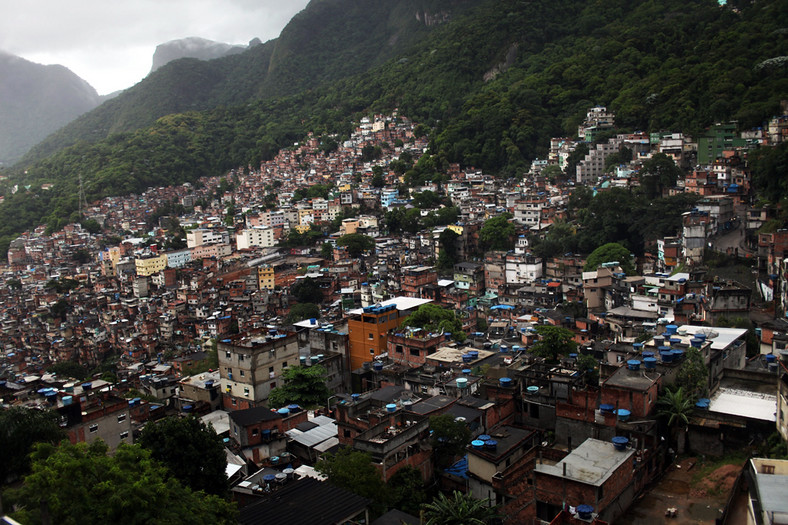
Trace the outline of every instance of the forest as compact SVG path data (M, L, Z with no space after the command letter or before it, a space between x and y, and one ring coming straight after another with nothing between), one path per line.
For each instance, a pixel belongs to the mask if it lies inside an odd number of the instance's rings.
M42 222L56 230L76 218L79 174L83 180L88 200L141 191L152 186L177 184L269 159L281 148L303 138L308 131L341 139L362 114L395 109L429 129L431 173L442 172L451 161L503 177L520 177L532 159L545 155L551 136L573 136L588 107L603 103L615 112L620 130L683 132L695 136L716 121L737 120L741 129L758 126L780 112L780 100L788 91L788 26L784 26L788 0L756 2L734 1L722 8L714 1L567 1L558 3L490 0L463 7L451 20L410 41L411 45L358 61L355 75L349 67L329 76L318 64L328 48L332 59L340 60L349 44L337 32L320 53L312 49L296 69L309 72L314 83L296 84L300 92L241 102L216 86L225 103L214 108L162 116L150 125L111 134L107 130L123 128L109 117L100 134L107 137L93 141L83 126L57 144L73 144L60 150L34 152L24 163L3 172L5 201L0 207L0 247L5 248L15 235ZM196 84L212 81L201 63L186 60L173 65L181 75L208 75ZM316 22L306 11L290 24L302 31ZM165 82L157 82L153 99L176 95ZM772 200L781 198L781 188L762 178ZM55 183L52 191L39 190L42 183ZM10 194L13 184L21 190ZM125 119L134 113L126 108Z

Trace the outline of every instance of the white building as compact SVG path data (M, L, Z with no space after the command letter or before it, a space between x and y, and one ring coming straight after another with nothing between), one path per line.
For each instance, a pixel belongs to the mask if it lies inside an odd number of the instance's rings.
M273 229L267 226L260 226L242 230L236 237L237 250L242 250L254 247L271 247L275 246L276 242Z

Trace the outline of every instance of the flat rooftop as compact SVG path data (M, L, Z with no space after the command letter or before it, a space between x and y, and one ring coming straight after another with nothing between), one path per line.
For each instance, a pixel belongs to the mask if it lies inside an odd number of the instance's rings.
M589 438L561 461L554 465L542 464L537 464L535 470L540 473L557 477L564 478L563 472L564 464L566 465L566 478L590 485L600 486L623 464L631 459L635 452L629 448L624 451L615 450L614 445L610 442Z
M772 394L727 388L719 388L711 399L709 411L752 419L776 422L777 399L776 395Z
M409 297L397 297L381 302L380 307L385 307L393 304L398 311L407 311L418 307L424 304L431 303L432 299L425 299ZM359 315L365 312L362 308L347 311L349 315Z
M659 373L655 372L648 372L642 369L637 371L629 370L626 366L622 366L611 375L608 379L604 381L604 385L614 387L623 388L640 391L645 391L652 387L659 377Z

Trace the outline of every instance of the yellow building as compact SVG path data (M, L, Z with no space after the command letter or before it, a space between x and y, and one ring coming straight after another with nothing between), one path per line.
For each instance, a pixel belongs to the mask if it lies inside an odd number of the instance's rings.
M275 274L274 269L271 265L265 264L258 267L258 283L259 289L266 289L273 290L275 286Z
M446 228L451 230L455 232L457 234L461 236L463 233L463 226L457 225L447 225Z
M144 258L139 258L135 260L136 272L138 276L149 276L157 273L163 270L167 267L167 259L166 255L159 255L161 256L156 256Z

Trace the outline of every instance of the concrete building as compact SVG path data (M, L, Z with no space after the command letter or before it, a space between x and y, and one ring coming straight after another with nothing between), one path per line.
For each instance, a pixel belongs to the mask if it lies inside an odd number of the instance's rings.
M616 447L613 443L592 439L588 439L560 461L556 462L546 460L538 461L534 471L534 480L538 518L551 521L563 508L571 506L590 505L599 518L612 523L623 514L638 493L638 488L634 480L636 469L632 468L636 461L636 450L625 447Z
M388 332L402 323L403 319L422 305L431 302L429 299L420 299L409 297L398 297L381 303L375 306L366 307L348 312L348 325L350 348L350 362L351 370L355 370L388 350Z
M295 332L288 332L267 331L263 332L240 334L218 342L219 367L224 409L234 410L259 406L266 401L271 390L281 383L279 376L288 366L297 366L299 362L298 342Z
M276 243L274 236L274 231L272 227L268 226L256 226L258 227L249 228L242 230L236 237L237 250L242 250L254 247L273 247Z

